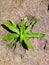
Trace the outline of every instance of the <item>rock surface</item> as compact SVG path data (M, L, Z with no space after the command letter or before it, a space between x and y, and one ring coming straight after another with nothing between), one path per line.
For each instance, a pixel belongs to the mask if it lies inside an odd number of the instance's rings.
M49 65L49 36L47 36L42 39L30 39L30 41L31 41L33 46L35 47L35 51L33 52L29 50L25 52L25 50L23 48L22 49L18 43L17 46L15 50L13 49L9 50L11 49L9 49L7 44L11 42L7 41L9 42L3 42L2 43L1 38L7 34L8 34L8 31L7 31L1 26L2 22L11 20L15 20L17 24L20 24L21 19L23 19L27 14L29 16L29 20L28 24L29 24L32 17L32 16L36 18L40 18L40 22L35 25L32 31L33 32L37 32L49 34L49 9L48 11L49 0L0 0L0 65ZM44 49L45 44L46 46Z

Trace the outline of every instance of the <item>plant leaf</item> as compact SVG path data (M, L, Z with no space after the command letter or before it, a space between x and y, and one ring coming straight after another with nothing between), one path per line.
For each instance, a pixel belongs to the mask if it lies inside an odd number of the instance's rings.
M14 22L16 21L10 20L14 27L17 27L16 23Z
M13 47L17 42L17 38L13 40L11 44L9 44L9 48L13 48Z
M13 38L17 38L19 35L15 33L11 33L13 34L9 34L2 38L3 41L7 41L13 39Z
M27 33L29 34L24 34L29 38L44 38L42 37L46 36L46 34L38 33Z
M34 48L29 40L25 35L23 38L25 43L29 49L30 48L33 52L34 50Z
M28 16L26 16L23 20L22 19L21 26L25 25L28 20Z
M25 29L25 25L28 20L28 19L27 15L22 21L21 23L20 30L20 43L22 43L22 34L23 34Z
M2 26L3 25L7 27L8 27L8 29L12 31L17 33L18 35L19 33L19 29L18 28L13 26L13 25L8 22L3 22Z
M28 21L28 17L26 16L21 22L21 28L20 26L21 33L24 33L25 27L26 22Z
M33 27L37 22L39 22L40 19L35 19L27 28L25 31L25 33L28 33Z

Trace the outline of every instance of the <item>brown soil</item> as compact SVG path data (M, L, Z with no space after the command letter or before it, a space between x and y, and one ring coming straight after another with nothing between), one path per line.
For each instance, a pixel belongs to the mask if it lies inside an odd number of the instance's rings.
M21 25L20 24L21 19L23 19L27 14L29 17L28 25L31 21L32 17L32 16L36 18L40 18L40 22L37 23L32 30L32 32L37 32L42 33L49 34L49 9L48 11L49 0L0 0L0 65L49 65L49 36L47 36L42 39L30 39L30 41L31 41L33 46L35 47L35 51L33 52L29 50L26 50L26 53L25 50L26 49L21 48L19 44L19 42L17 45L14 51L14 49L9 49L8 47L8 43L9 45L10 41L6 42L1 41L1 38L9 33L7 32L9 31L7 31L1 26L2 22L11 20L15 20L17 24Z

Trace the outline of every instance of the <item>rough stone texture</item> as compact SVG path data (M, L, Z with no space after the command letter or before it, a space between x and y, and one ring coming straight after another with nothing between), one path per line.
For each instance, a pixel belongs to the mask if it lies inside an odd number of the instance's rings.
M8 30L7 32L4 28L3 29L1 25L2 23L2 22L10 20L14 20L18 23L16 24L20 24L21 19L25 17L27 14L29 17L29 22L27 23L30 23L30 21L32 17L32 16L36 18L40 17L38 18L40 18L40 22L37 23L34 27L32 31L33 32L39 32L49 34L49 12L48 8L49 0L0 0L0 65L49 65L49 36L44 37L46 38L40 39L30 39L30 40L34 46L35 47L35 51L33 52L29 50L25 52L25 50L23 48L22 49L18 43L17 46L15 50L13 49L11 50L9 49L7 44L11 42L10 41L6 42L2 42L1 39L1 38L7 34L8 34ZM46 48L44 49L45 44L46 44Z

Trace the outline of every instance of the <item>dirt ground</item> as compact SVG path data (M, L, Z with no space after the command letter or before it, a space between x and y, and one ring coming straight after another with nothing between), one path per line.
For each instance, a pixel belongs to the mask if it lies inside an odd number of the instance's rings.
M8 31L6 30L1 26L2 22L11 20L15 20L17 24L21 25L20 24L22 18L23 19L27 14L29 17L28 25L31 21L32 17L32 16L36 18L40 18L40 22L37 23L32 30L32 32L37 32L42 33L49 34L49 11L48 7L49 3L49 0L0 0L0 65L49 65L49 36L47 36L41 39L30 39L30 41L31 41L33 46L35 47L35 51L33 52L29 50L28 49L25 53L25 49L21 48L19 44L19 42L17 45L14 51L14 49L9 49L8 47L8 43L9 45L10 41L5 42L1 41L1 38L8 34Z

